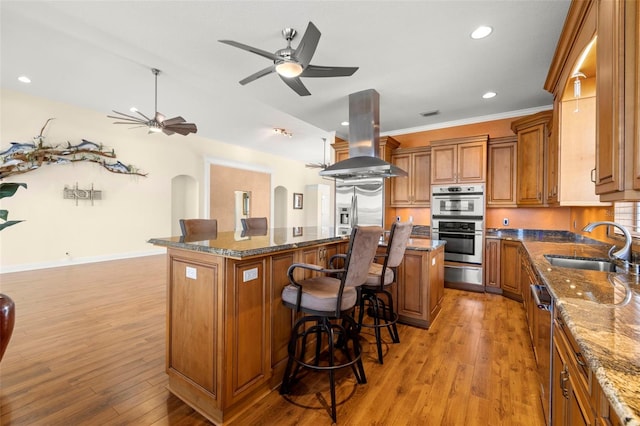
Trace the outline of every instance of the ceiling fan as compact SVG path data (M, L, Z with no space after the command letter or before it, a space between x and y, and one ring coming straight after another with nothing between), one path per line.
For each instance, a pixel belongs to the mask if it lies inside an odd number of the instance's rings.
M169 136L176 133L186 136L190 133L197 133L197 126L193 123L187 123L185 119L180 116L168 119L162 114L157 111L157 81L160 70L154 68L150 69L155 76L155 114L153 120L137 110L134 111L143 118L115 111L112 111L120 116L114 116L108 115L107 117L123 121L117 121L113 124L140 124L133 127L148 127L148 133L153 133L162 132Z
M318 66L310 64L320 38L321 33L313 23L310 21L297 49L291 48L291 42L298 32L292 28L284 28L281 33L287 42L287 47L272 53L231 40L218 40L221 42L256 54L272 60L273 64L241 80L240 84L244 85L275 71L288 86L301 96L307 96L311 94L301 81L299 77L329 77L350 76L357 71L359 67L346 67Z
M326 158L326 138L322 138L323 142L323 163L308 163L304 165L308 168L320 168L324 170L325 169L331 165L331 164L327 163Z

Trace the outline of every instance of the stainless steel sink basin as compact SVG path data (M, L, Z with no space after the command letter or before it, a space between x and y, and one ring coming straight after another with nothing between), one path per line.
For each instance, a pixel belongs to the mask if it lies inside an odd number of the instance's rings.
M559 255L545 255L545 258L554 266L577 269L611 272L616 272L616 265L607 259L598 259L574 257L567 257Z

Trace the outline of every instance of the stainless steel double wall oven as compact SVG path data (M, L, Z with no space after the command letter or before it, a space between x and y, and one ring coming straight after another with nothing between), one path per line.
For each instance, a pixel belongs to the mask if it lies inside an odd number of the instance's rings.
M460 283L465 286L484 286L482 269L484 240L485 206L484 184L474 184L472 185L438 185L432 187L432 201L431 205L432 217L431 227L432 239L446 240L445 251L445 281L450 284Z

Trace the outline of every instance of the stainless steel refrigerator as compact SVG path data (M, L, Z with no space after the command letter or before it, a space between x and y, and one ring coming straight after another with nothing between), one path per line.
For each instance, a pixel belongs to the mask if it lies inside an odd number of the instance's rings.
M349 235L353 226L359 225L364 226L384 226L384 178L372 178L370 179L344 180L337 180L335 188L336 224L336 235Z

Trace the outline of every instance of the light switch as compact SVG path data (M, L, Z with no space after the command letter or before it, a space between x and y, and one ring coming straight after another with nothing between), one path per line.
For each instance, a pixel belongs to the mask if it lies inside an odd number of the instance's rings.
M192 279L197 279L197 270L196 268L187 266L186 269L186 277Z

